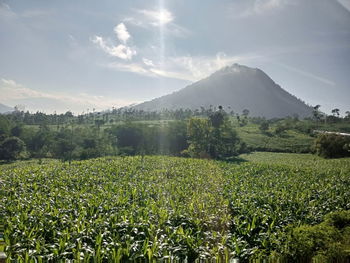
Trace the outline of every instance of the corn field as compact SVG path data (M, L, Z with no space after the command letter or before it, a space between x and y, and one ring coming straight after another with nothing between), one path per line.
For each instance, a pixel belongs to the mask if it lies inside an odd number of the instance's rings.
M243 261L270 256L288 254L288 243L287 234L290 228L304 224L318 224L328 212L350 209L350 169L349 160L344 159L344 165L318 169L310 165L259 164L249 162L237 164L213 161L170 157L147 156L135 157L102 158L68 164L55 162L44 164L36 164L4 166L0 168L0 213L3 226L3 238L8 262L124 262L128 261L145 262L193 262L197 261L228 262L234 258Z

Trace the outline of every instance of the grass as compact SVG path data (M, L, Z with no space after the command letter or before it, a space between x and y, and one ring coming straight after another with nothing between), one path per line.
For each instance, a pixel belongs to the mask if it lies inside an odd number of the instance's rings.
M239 156L242 159L254 163L273 165L283 165L291 167L296 167L305 169L322 170L345 171L350 170L350 158L326 159L313 154L304 154L284 153L262 152L255 152L250 154L243 154Z
M261 151L261 150L275 152L292 152L296 153L305 152L309 152L315 138L310 137L310 136L294 130L288 130L282 134L278 135L274 134L274 127L270 128L270 130L265 133L260 132L258 125L249 123L248 125L241 127L236 127L238 134L243 141L246 142L247 146L254 150Z

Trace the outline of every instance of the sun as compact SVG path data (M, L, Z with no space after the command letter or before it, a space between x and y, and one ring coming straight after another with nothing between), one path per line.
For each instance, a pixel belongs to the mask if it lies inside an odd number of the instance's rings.
M159 9L159 11L157 15L158 21L160 25L164 25L170 23L174 18L172 14L167 10L163 8Z

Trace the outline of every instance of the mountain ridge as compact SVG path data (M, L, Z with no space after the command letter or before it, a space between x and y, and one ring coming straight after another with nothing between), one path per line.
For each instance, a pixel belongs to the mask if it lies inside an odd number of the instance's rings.
M9 113L7 112L12 112L14 109L11 107L4 104L0 103L0 114Z
M263 71L257 68L252 68L234 63L233 65L224 67L207 77L189 85L184 88L169 94L136 105L132 107L139 110L154 111L158 111L164 109L175 110L181 108L186 108L194 110L203 107L208 108L210 105L215 106L221 105L225 108L231 108L235 113L240 113L245 109L250 110L250 116L272 118L277 118L295 115L302 117L307 117L312 115L312 108L299 99L282 88L277 84Z

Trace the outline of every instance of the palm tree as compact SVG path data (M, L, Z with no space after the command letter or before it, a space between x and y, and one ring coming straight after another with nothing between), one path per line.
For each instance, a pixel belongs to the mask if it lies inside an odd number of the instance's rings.
M340 114L339 112L341 111L337 108L336 108L331 111L334 117L336 114L338 118Z

